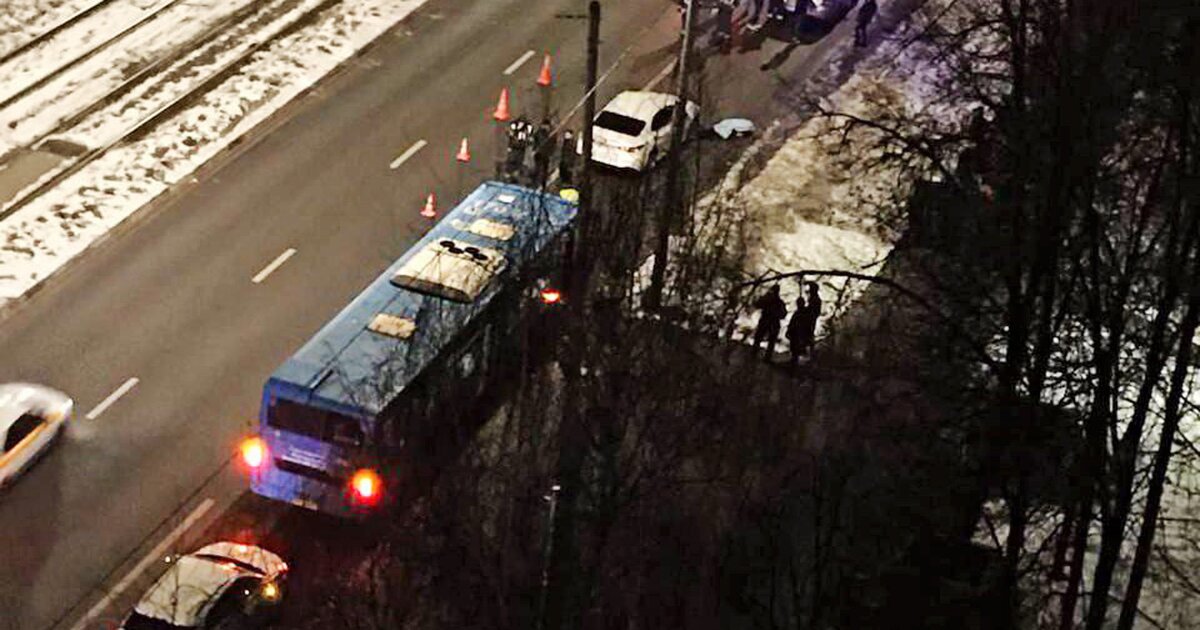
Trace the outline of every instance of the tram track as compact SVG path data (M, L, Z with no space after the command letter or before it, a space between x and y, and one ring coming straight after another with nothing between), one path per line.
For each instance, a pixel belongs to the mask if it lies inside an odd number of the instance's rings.
M0 110L4 109L46 85L64 73L103 52L169 10L187 0L166 0L156 5L145 15L93 46L59 64L49 71L40 75L33 81L17 88L14 92L0 98ZM50 34L35 46L26 49L26 53L35 51L37 47L51 42L53 38L67 32L68 28L79 24L83 19L93 16L95 11L84 15L76 15L72 23ZM19 60L19 56L14 56L12 60ZM104 7L96 7L96 11Z
M343 2L343 0L280 0L272 3L250 3L190 40L173 48L169 54L148 63L116 87L24 145L26 149L47 150L49 144L75 146L78 151L68 151L61 163L0 207L0 220L8 217L122 143L133 140L176 113L234 73L258 52L310 23L323 12ZM147 98L147 93L155 87L168 85L188 71L186 64L193 61L198 66L204 66L203 59L220 57L220 49L229 39L250 38L258 37L231 58L219 63L201 75L191 77L188 85L147 113L131 121L111 137L92 147L70 143L54 143L55 139L64 136L90 118L103 114L108 108L130 104L124 97L133 96L141 86L146 88L138 98ZM303 10L279 22L298 8Z
M112 3L115 0L98 0L92 4L66 17L10 50L0 54L0 67L27 51L44 43L61 32L72 27L100 9Z

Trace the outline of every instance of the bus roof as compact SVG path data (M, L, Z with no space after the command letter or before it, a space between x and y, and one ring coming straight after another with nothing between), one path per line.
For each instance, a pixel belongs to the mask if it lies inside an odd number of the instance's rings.
M380 412L436 357L440 351L491 302L507 279L512 277L569 224L576 212L575 206L559 197L510 184L486 181L443 217L424 237L393 263L272 374L267 387L300 392L367 415Z

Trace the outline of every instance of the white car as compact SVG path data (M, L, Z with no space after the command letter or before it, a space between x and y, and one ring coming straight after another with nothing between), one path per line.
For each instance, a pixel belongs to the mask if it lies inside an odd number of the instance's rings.
M63 393L45 386L23 383L0 384L0 445L4 449L0 453L0 487L8 484L37 460L38 456L45 452L61 433L72 412L73 400Z
M282 596L282 583L289 566L277 555L258 546L219 541L176 559L166 573L155 582L120 626L126 630L173 630L203 628L241 629L258 626L274 612Z
M624 91L612 99L595 118L593 128L593 148L591 157L593 161L617 168L642 171L666 154L670 141L674 109L679 100L675 95L645 91ZM684 110L684 133L691 131L699 112L699 106L688 100ZM582 139L576 150L582 155Z

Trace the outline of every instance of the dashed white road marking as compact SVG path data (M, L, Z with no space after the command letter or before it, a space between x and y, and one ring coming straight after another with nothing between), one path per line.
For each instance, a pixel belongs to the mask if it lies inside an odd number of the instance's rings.
M135 377L131 377L107 397L86 414L87 420L94 420L98 417L120 398L138 384L139 379Z
M82 630L110 605L122 593L152 564L165 554L169 548L215 504L214 498L207 498L201 503L145 557L119 582L74 625L71 630Z
M426 140L422 139L417 141L389 164L389 168L394 170L404 163L419 151L427 144Z
M268 277L273 272L277 269L296 253L296 249L292 248L288 248L252 278L252 282L256 284L260 283Z
M536 54L534 50L528 50L506 68L503 72L504 75L510 75L517 71L520 67Z
M643 89L645 91L650 91L656 86L672 72L675 66L675 61L671 61L654 77L647 83Z

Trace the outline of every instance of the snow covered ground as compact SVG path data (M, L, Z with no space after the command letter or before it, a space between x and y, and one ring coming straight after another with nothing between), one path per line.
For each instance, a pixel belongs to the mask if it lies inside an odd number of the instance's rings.
M838 135L829 133L838 122L824 117L812 117L787 133L787 138L761 169L745 180L756 151L751 150L731 169L723 184L701 202L701 213L706 206L740 214L736 222L741 225L748 243L744 273L753 278L805 269L849 271L869 275L877 273L899 234L892 233L877 212L892 200L905 198L913 183L898 170L867 169L866 163L879 157L875 152L860 154L844 151L837 145ZM947 108L938 114L950 117L962 115L944 105L931 105L936 79L919 60L928 52L917 45L902 46L904 38L897 35L886 39L856 65L853 75L824 99L825 108L869 118L879 116L884 108L927 112L936 107ZM806 280L818 282L825 307L817 331L841 314L864 289L862 281L811 277ZM740 315L736 327L743 336L751 336L758 314L747 311ZM801 290L794 280L780 284L782 297L791 309ZM844 41L834 57L851 54L850 41ZM771 128L765 135L768 139L780 131Z
M270 115L418 7L425 0L358 0L341 4L323 14L312 25L278 41L253 56L251 61L191 106L166 121L138 141L114 149L0 223L0 303L21 297L130 215L170 187L185 178L216 153ZM104 135L104 123L93 120L89 127L86 120L80 132Z
M39 87L32 93L0 111L0 128L6 131L5 137L0 138L0 155L20 146L25 146L53 130L65 119L98 101L126 80L132 70L189 43L225 18L257 0L189 0L165 9L151 18L146 23L98 54L71 67ZM20 68L0 67L0 100L34 83L48 67L54 67L74 53L64 53L65 49L78 51L81 46L70 38L55 38L54 45L37 48L31 56L22 55L9 64ZM125 11L105 11L84 21L89 33L101 33L95 38L101 41L170 2L161 0L147 10L139 11L127 3L117 3L112 7L124 7Z
M154 112L193 90L223 67L260 43L268 40L289 24L320 4L321 0L304 0L297 4L284 0L275 0L267 2L257 1L256 16L272 25L265 30L258 27L258 19L245 21L223 33L212 41L198 47L162 71L165 80L145 83L89 115L71 128L54 136L87 147L102 147L120 138L123 133Z
M41 32L81 10L94 4L98 0L5 0L3 4L3 12L0 12L0 55L10 52Z

